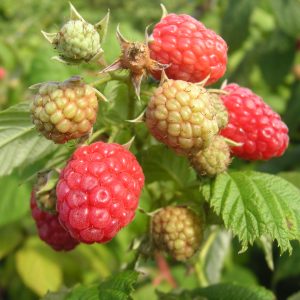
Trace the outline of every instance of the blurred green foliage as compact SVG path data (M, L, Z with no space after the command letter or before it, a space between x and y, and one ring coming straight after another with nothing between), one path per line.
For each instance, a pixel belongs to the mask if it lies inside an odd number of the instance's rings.
M248 87L261 96L272 108L280 113L289 127L291 143L287 152L283 157L266 162L248 164L237 159L233 163L233 168L264 171L278 174L300 187L300 56L300 0L189 0L163 1L169 12L190 14L222 35L229 45L229 64L225 78ZM3 173L0 182L1 197L0 204L0 299L33 300L42 296L49 290L55 291L60 288L73 286L78 283L88 285L108 277L134 258L134 252L127 250L133 240L146 232L148 218L139 212L134 222L120 233L112 242L106 245L81 245L71 253L55 253L37 238L34 224L29 215L29 199L33 177L38 170L50 164L62 163L61 158L74 149L72 145L63 146L55 152L46 152L47 144L38 159L32 164L24 152L21 159L18 154L25 145L15 142L16 158L25 162L21 165ZM88 81L92 81L98 69L94 66L66 66L49 59L55 54L39 31L56 32L68 17L68 1L26 0L18 1L0 0L0 67L7 69L7 75L0 82L0 108L3 110L17 103L30 101L29 85L50 80L62 80L79 73ZM274 272L269 269L262 250L267 243L257 243L245 253L239 255L240 245L230 235L218 230L212 230L213 238L209 239L196 259L195 270L190 266L170 262L172 274L182 288L193 289L210 284L234 282L250 286L262 285L274 292L280 300L300 290L299 244L294 243L294 254L280 257L276 246L271 253L274 257ZM122 33L130 40L143 40L145 27L158 21L161 14L160 1L132 0L123 1L115 0L74 0L73 3L84 18L93 23L102 18L110 8L111 18L107 39L103 45L107 63L115 60L120 51L115 36L116 25L120 23ZM147 166L148 184L142 195L141 207L146 210L152 210L179 197L181 201L198 200L193 187L194 173L183 174L187 169L186 162L155 146L149 156L140 155ZM132 135L133 127L123 122L127 119L128 91L120 82L112 81L106 85L100 85L99 89L110 99L110 103L101 107L99 125L111 126L114 139L119 142L126 142ZM152 282L159 272L154 262L150 260L142 265L146 275L139 280L133 299L157 299ZM133 150L143 153L143 142L151 144L143 126L136 125L137 139ZM160 294L161 299L194 299L192 293L179 296ZM150 78L142 91L142 104L146 101L147 91L154 85ZM172 289L166 281L156 287L162 292L167 293ZM165 173L156 171L155 164L162 165L162 156L167 169ZM78 294L69 299L79 299L81 286L77 286ZM198 296L205 296L208 289L200 289ZM270 294L264 290L259 290L266 298L270 300ZM143 109L138 103L135 108L136 115ZM42 139L37 137L36 145L41 147ZM121 124L118 130L114 131L113 124ZM1 139L0 147L5 147L4 138ZM0 160L4 165L6 156L2 156ZM172 175L181 174L176 180ZM263 299L256 295L254 299ZM68 293L62 289L62 294Z

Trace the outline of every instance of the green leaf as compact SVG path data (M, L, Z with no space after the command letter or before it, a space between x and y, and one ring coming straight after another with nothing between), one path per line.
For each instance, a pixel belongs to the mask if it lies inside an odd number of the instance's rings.
M275 88L283 82L285 78L290 72L291 67L294 60L295 54L295 41L291 38L285 34L281 32L274 32L271 36L266 39L263 48L261 55L259 57L259 65L263 76L268 85L269 85L273 88ZM276 68L274 68L274 62L276 62Z
M234 235L237 235L242 245L242 251L246 250L249 243L252 244L257 239L264 235L269 236L272 240L276 240L282 252L287 251L292 252L292 247L290 241L300 238L300 191L290 183L279 177L259 172L248 171L246 172L233 172L221 174L214 179L204 185L201 189L203 195L215 212L222 217L226 228L231 229Z
M225 39L229 46L229 50L233 51L237 49L241 46L248 36L249 30L250 17L256 5L257 0L238 0L240 1L233 0L229 0L225 14L222 19L222 23L221 27L222 37Z
M127 85L118 81L111 81L106 84L104 91L104 94L108 100L108 103L100 105L100 109L105 117L106 121L113 122L119 124L124 122L127 118L128 112L128 89Z
M293 184L300 189L300 172L298 171L292 171L288 172L282 172L278 173L278 177L279 176L283 178Z
M101 297L101 298L98 299L109 300L124 300L131 299L130 295L133 290L138 277L138 273L134 271L125 271L121 273L119 273L100 284L99 289Z
M268 236L262 236L258 242L258 243L262 248L264 252L266 262L270 270L274 271L274 267L273 250L273 244L271 238Z
M99 284L95 284L87 286L81 285L77 285L72 288L67 290L63 288L61 291L54 293L49 293L42 299L45 300L105 300L127 300L132 299L130 295L133 291L133 287L136 282L138 277L138 273L134 271L124 271L109 278L103 282Z
M300 145L296 145L298 146L289 147L286 152L282 157L275 158L260 164L257 169L260 171L271 173L278 173L284 171L284 170L293 169L298 166L300 166L299 155L300 157Z
M20 249L16 254L16 266L18 273L22 279L25 284L36 293L40 296L44 296L47 291L55 291L62 285L63 275L59 263L50 258L49 251L53 251L45 247L37 247L35 242L40 242L36 239L32 239L27 242L24 248Z
M71 74L70 70L70 66L56 62L50 58L56 54L47 44L45 47L41 48L36 52L33 60L30 67L29 74L26 78L28 85L32 85L37 83L49 81L55 81L66 80ZM79 71L73 67L77 72Z
M258 284L257 279L254 273L250 269L240 265L231 262L224 270L222 274L222 283L231 283L233 282L237 284L248 285L257 286Z
M84 300L98 300L103 299L105 298L100 298L99 290L97 285L88 286L78 285L79 286L75 286L68 295L63 298L65 300L79 300L77 299Z
M294 250L291 256L289 256L285 254L279 258L276 264L276 268L275 270L273 279L274 285L278 283L279 281L288 279L289 278L296 278L300 276L300 247L299 243L294 242Z
M0 241L6 241L0 244L0 260L6 256L8 254L13 251L16 246L22 241L22 235L19 229L18 228L11 226L0 227Z
M62 300L66 299L66 296L70 293L70 289L64 288L60 289L59 291L55 292L49 292L41 299L44 300Z
M140 157L146 179L148 183L156 181L165 181L170 180L176 183L179 187L183 188L184 187L196 179L195 173L189 165L188 160L184 157L176 155L176 154L162 145L157 145L149 148L141 153L141 157Z
M287 300L299 300L300 298L300 291L298 291L298 292L290 296Z
M0 205L0 226L2 226L17 220L26 214L29 210L30 190L27 185L19 185L19 180L14 176L2 177L0 181L1 198Z
M229 82L236 82L240 84L241 85L245 86L249 85L250 81L250 76L252 72L254 67L257 65L257 61L261 51L262 43L260 42L256 42L253 47L244 53L243 54L243 58L239 64L236 67L230 75L229 73Z
M262 287L253 286L237 284L224 283L214 285L204 288L195 289L191 291L186 291L179 294L172 293L166 294L158 292L158 300L200 300L204 299L211 300L231 300L235 299L252 300L275 300L275 295L270 291Z
M11 107L4 111L0 112L0 176L11 174L14 168L24 165L28 165L55 150L57 147L53 142L49 141L43 137L41 137L35 129L31 121L27 103L22 103Z
M270 2L274 12L275 16L275 17L280 28L288 34L292 36L297 38L299 36L300 26L300 1L298 0L271 0Z
M206 240L201 247L195 267L197 272L198 277L202 286L210 284L214 284L219 282L221 277L221 273L225 259L229 249L231 240L231 234L224 230L217 229L217 230L212 231Z
M299 131L300 125L300 121L298 117L300 113L300 100L299 102L300 96L300 81L298 80L292 85L291 90L291 95L288 102L286 112L284 116L284 120L286 123L289 129L289 133L291 137L300 138L300 129Z

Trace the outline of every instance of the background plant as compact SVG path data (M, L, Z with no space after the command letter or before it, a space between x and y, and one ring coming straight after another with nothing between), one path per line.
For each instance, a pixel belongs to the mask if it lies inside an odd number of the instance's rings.
M136 138L131 150L139 157L147 180L140 204L144 210L151 211L168 204L192 202L201 209L207 199L222 214L225 225L238 235L245 251L246 242L255 243L245 253L237 254L241 247L240 243L221 228L213 226L207 230L205 241L200 252L190 266L169 261L172 274L182 289L192 289L183 293L180 299L189 299L197 295L216 300L228 285L235 295L254 295L255 299L273 299L271 294L256 287L264 286L275 293L279 299L285 299L299 290L299 242L291 242L294 250L290 257L287 252L280 256L277 245L272 245L267 235L257 241L258 233L266 229L249 226L243 234L235 221L244 213L240 206L237 214L230 219L220 204L226 184L230 183L231 188L227 194L229 200L239 196L244 199L245 190L238 191L240 187L255 184L256 188L263 189L267 183L274 182L276 198L269 202L278 205L285 213L299 211L299 163L299 92L299 35L299 4L298 0L252 1L178 1L166 3L169 11L191 14L222 35L229 45L229 63L226 78L252 89L277 111L282 114L289 127L291 143L284 157L266 162L248 163L235 158L231 168L232 172L218 176L213 185L209 182L201 183L202 189L199 193L199 182L185 159L177 156L154 141L143 124L128 124L127 120L136 117L143 109L155 84L150 78L142 87L141 102L133 101L133 92L128 84L125 71L123 76L95 86L110 100L107 104L101 102L96 127L101 129L101 137L124 144L135 134ZM29 94L27 88L34 83L52 80L64 80L74 74L81 74L87 82L92 82L99 67L94 65L66 66L49 60L55 53L38 32L42 29L55 32L68 17L68 4L64 2L26 0L22 2L14 2L3 0L0 5L0 63L8 72L0 82L0 103L2 111L0 115L0 168L2 197L0 204L0 292L4 299L35 299L45 294L48 289L55 291L64 286L71 287L79 283L73 290L63 289L60 293L76 300L82 292L88 300L97 295L99 290L118 294L121 289L124 297L130 293L132 287L135 283L134 299L142 299L146 292L153 300L157 298L152 282L160 273L154 260L149 260L141 265L147 274L137 281L137 273L128 271L101 285L90 285L116 272L125 264L133 262L136 252L127 251L130 243L147 231L148 216L139 213L134 222L107 245L80 246L70 254L55 253L41 242L36 235L34 224L29 215L29 201L31 188L36 172L44 168L62 166L76 146L72 143L58 147L37 134L29 118L28 106ZM147 25L158 21L160 17L159 1L73 1L76 7L86 19L95 22L102 18L110 7L112 16L106 41L103 45L107 62L112 62L119 55L119 47L115 38L116 24L121 23L122 32L129 40L143 40L143 31ZM281 250L291 250L290 239L299 238L299 227L275 233ZM172 289L170 283L163 281L157 286L161 299L173 299L171 295L164 295ZM237 201L231 205L243 206L246 210L256 201L263 201L263 197L258 196L251 201ZM300 224L299 215L291 213L294 224ZM265 218L266 208L254 218ZM263 175L251 171L259 171L280 176ZM219 289L204 287L220 283ZM273 216L273 221L282 219L281 214ZM232 282L240 283L247 286L237 288ZM296 186L291 186L279 178L284 178ZM186 278L187 268L192 271Z

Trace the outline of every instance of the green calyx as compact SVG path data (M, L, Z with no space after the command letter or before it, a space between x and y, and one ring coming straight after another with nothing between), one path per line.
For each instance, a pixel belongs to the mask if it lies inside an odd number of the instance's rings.
M58 173L54 171L46 171L38 173L37 177L37 181L35 185L34 186L34 190L33 190L38 207L43 211L49 212L52 213L56 213L56 186L58 178Z

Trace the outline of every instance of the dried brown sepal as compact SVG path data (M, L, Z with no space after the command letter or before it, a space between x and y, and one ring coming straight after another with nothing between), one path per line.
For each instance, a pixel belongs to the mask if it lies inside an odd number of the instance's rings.
M146 42L131 42L125 39L121 33L118 25L116 34L122 51L120 58L118 59L109 66L102 70L100 73L111 72L124 69L129 70L132 83L134 87L135 92L138 98L140 98L140 89L141 83L144 77L149 73L156 71L160 71L168 67L168 65L162 64L150 58L150 51L148 46L148 42L147 33L146 34Z

